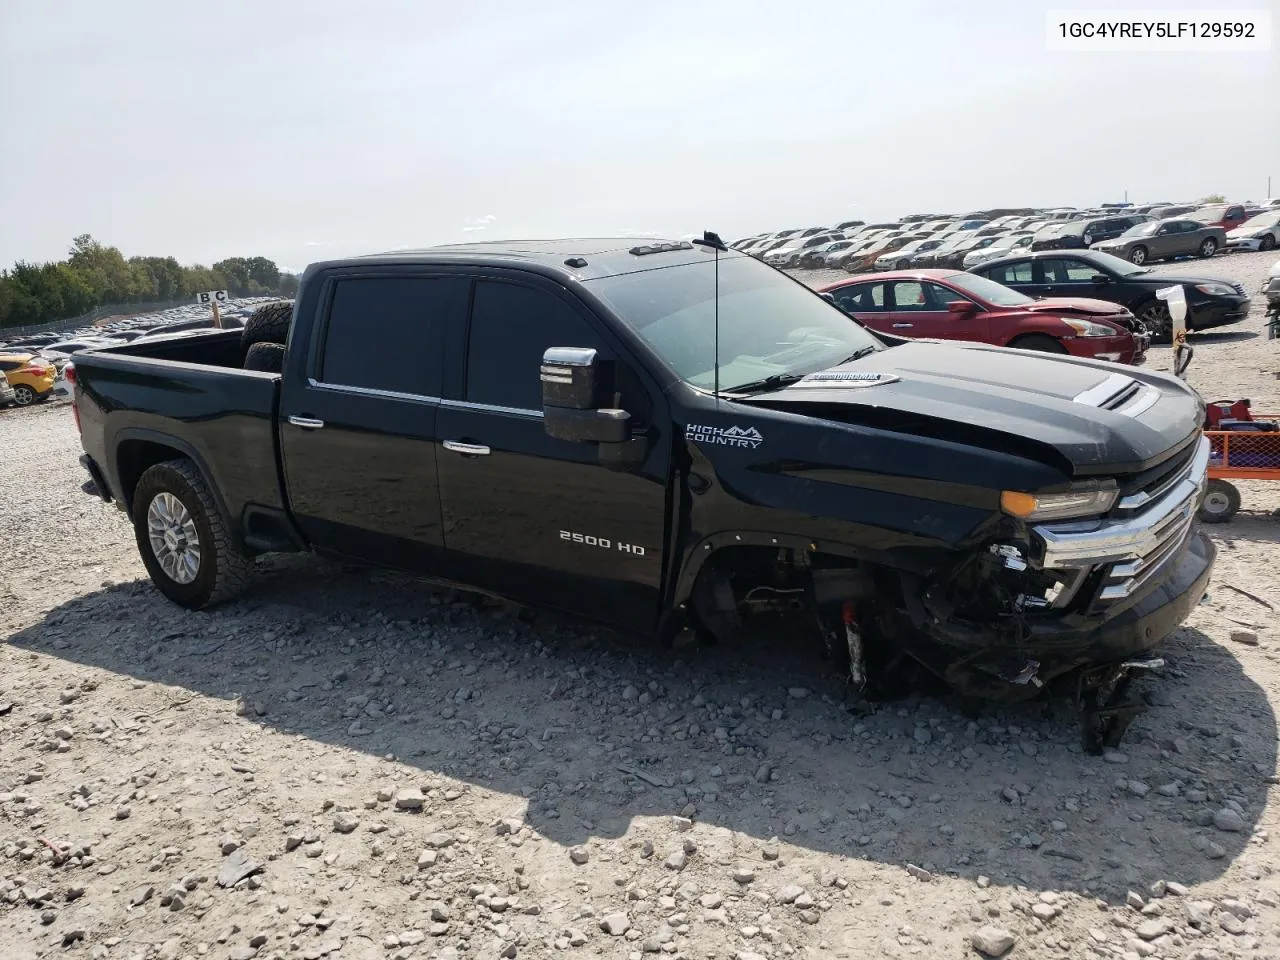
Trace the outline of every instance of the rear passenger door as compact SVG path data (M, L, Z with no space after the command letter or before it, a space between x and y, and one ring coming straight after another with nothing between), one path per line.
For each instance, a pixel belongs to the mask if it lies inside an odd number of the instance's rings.
M470 322L451 351L438 427L438 459L448 578L520 600L556 607L632 628L650 629L657 621L666 537L666 498L671 438L665 399L583 303L554 281L529 274L488 272L475 278ZM634 469L610 470L600 464L596 445L551 439L544 431L539 367L546 348L554 346L595 348L602 362L615 364L619 405L633 415L633 424L648 428L652 441L646 463Z
M290 368L282 382L280 441L288 498L294 518L312 544L320 550L397 566L433 571L444 549L436 464L436 441L446 332L465 320L470 288L469 280L420 271L384 269L370 273L355 269L336 272L325 282L309 343L290 343Z

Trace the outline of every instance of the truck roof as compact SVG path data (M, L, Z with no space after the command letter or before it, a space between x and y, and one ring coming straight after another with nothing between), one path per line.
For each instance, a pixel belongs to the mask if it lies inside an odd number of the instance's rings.
M324 268L368 266L372 264L414 264L463 263L536 268L536 272L582 281L693 262L704 262L713 256L708 248L694 245L688 241L632 237L476 242L392 251L312 264L308 271ZM741 257L746 255L730 250L721 252L721 257Z

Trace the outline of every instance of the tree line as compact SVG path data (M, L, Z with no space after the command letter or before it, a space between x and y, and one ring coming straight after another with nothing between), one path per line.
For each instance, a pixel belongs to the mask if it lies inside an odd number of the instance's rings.
M225 259L207 267L199 265L181 266L174 257L140 256L125 258L118 248L105 246L86 234L74 238L67 259L39 264L18 261L10 270L0 270L0 328L40 324L80 316L99 306L181 300L203 291L224 289L235 297L275 295L291 298L297 291L298 277L280 271L274 262L263 257Z

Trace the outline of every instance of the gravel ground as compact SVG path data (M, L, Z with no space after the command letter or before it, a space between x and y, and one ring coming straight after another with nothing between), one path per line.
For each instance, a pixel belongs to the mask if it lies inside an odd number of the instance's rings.
M1280 858L1268 838L1278 821L1276 704L1280 701L1280 635L1270 604L1280 601L1275 555L1280 497L1265 484L1245 485L1245 513L1212 531L1221 550L1214 589L1168 646L1168 675L1148 686L1153 706L1105 759L1083 755L1072 715L1059 703L994 710L972 720L942 700L916 699L850 715L822 665L760 640L738 649L669 653L634 645L584 624L480 603L402 578L301 557L265 559L256 586L242 601L206 614L182 612L150 588L123 515L79 492L78 440L66 405L0 413L0 959L68 954L127 960L605 957L775 958L958 957L1010 952L1015 957L1280 958ZM1236 329L1197 338L1191 382L1210 396L1250 395L1258 409L1280 409L1277 345L1265 340L1260 309ZM1256 288L1273 256L1240 255L1195 265ZM1170 351L1156 349L1151 365L1167 369Z

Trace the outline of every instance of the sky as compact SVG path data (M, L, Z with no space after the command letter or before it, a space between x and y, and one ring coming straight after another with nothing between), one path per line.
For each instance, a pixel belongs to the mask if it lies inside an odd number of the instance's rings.
M1050 52L1046 42L1046 11L1070 0L895 0L891 3L766 0L622 0L442 3L438 0L233 0L195 4L159 0L0 0L0 264L60 258L81 232L133 255L173 255L186 264L261 254L292 270L331 257L468 240L718 232L727 239L767 230L999 206L1087 205L1123 200L1181 201L1219 192L1238 200L1263 200L1269 175L1280 194L1280 40L1267 52ZM1091 0L1089 9L1196 9L1196 3ZM1239 7L1275 7L1276 0L1243 0Z

